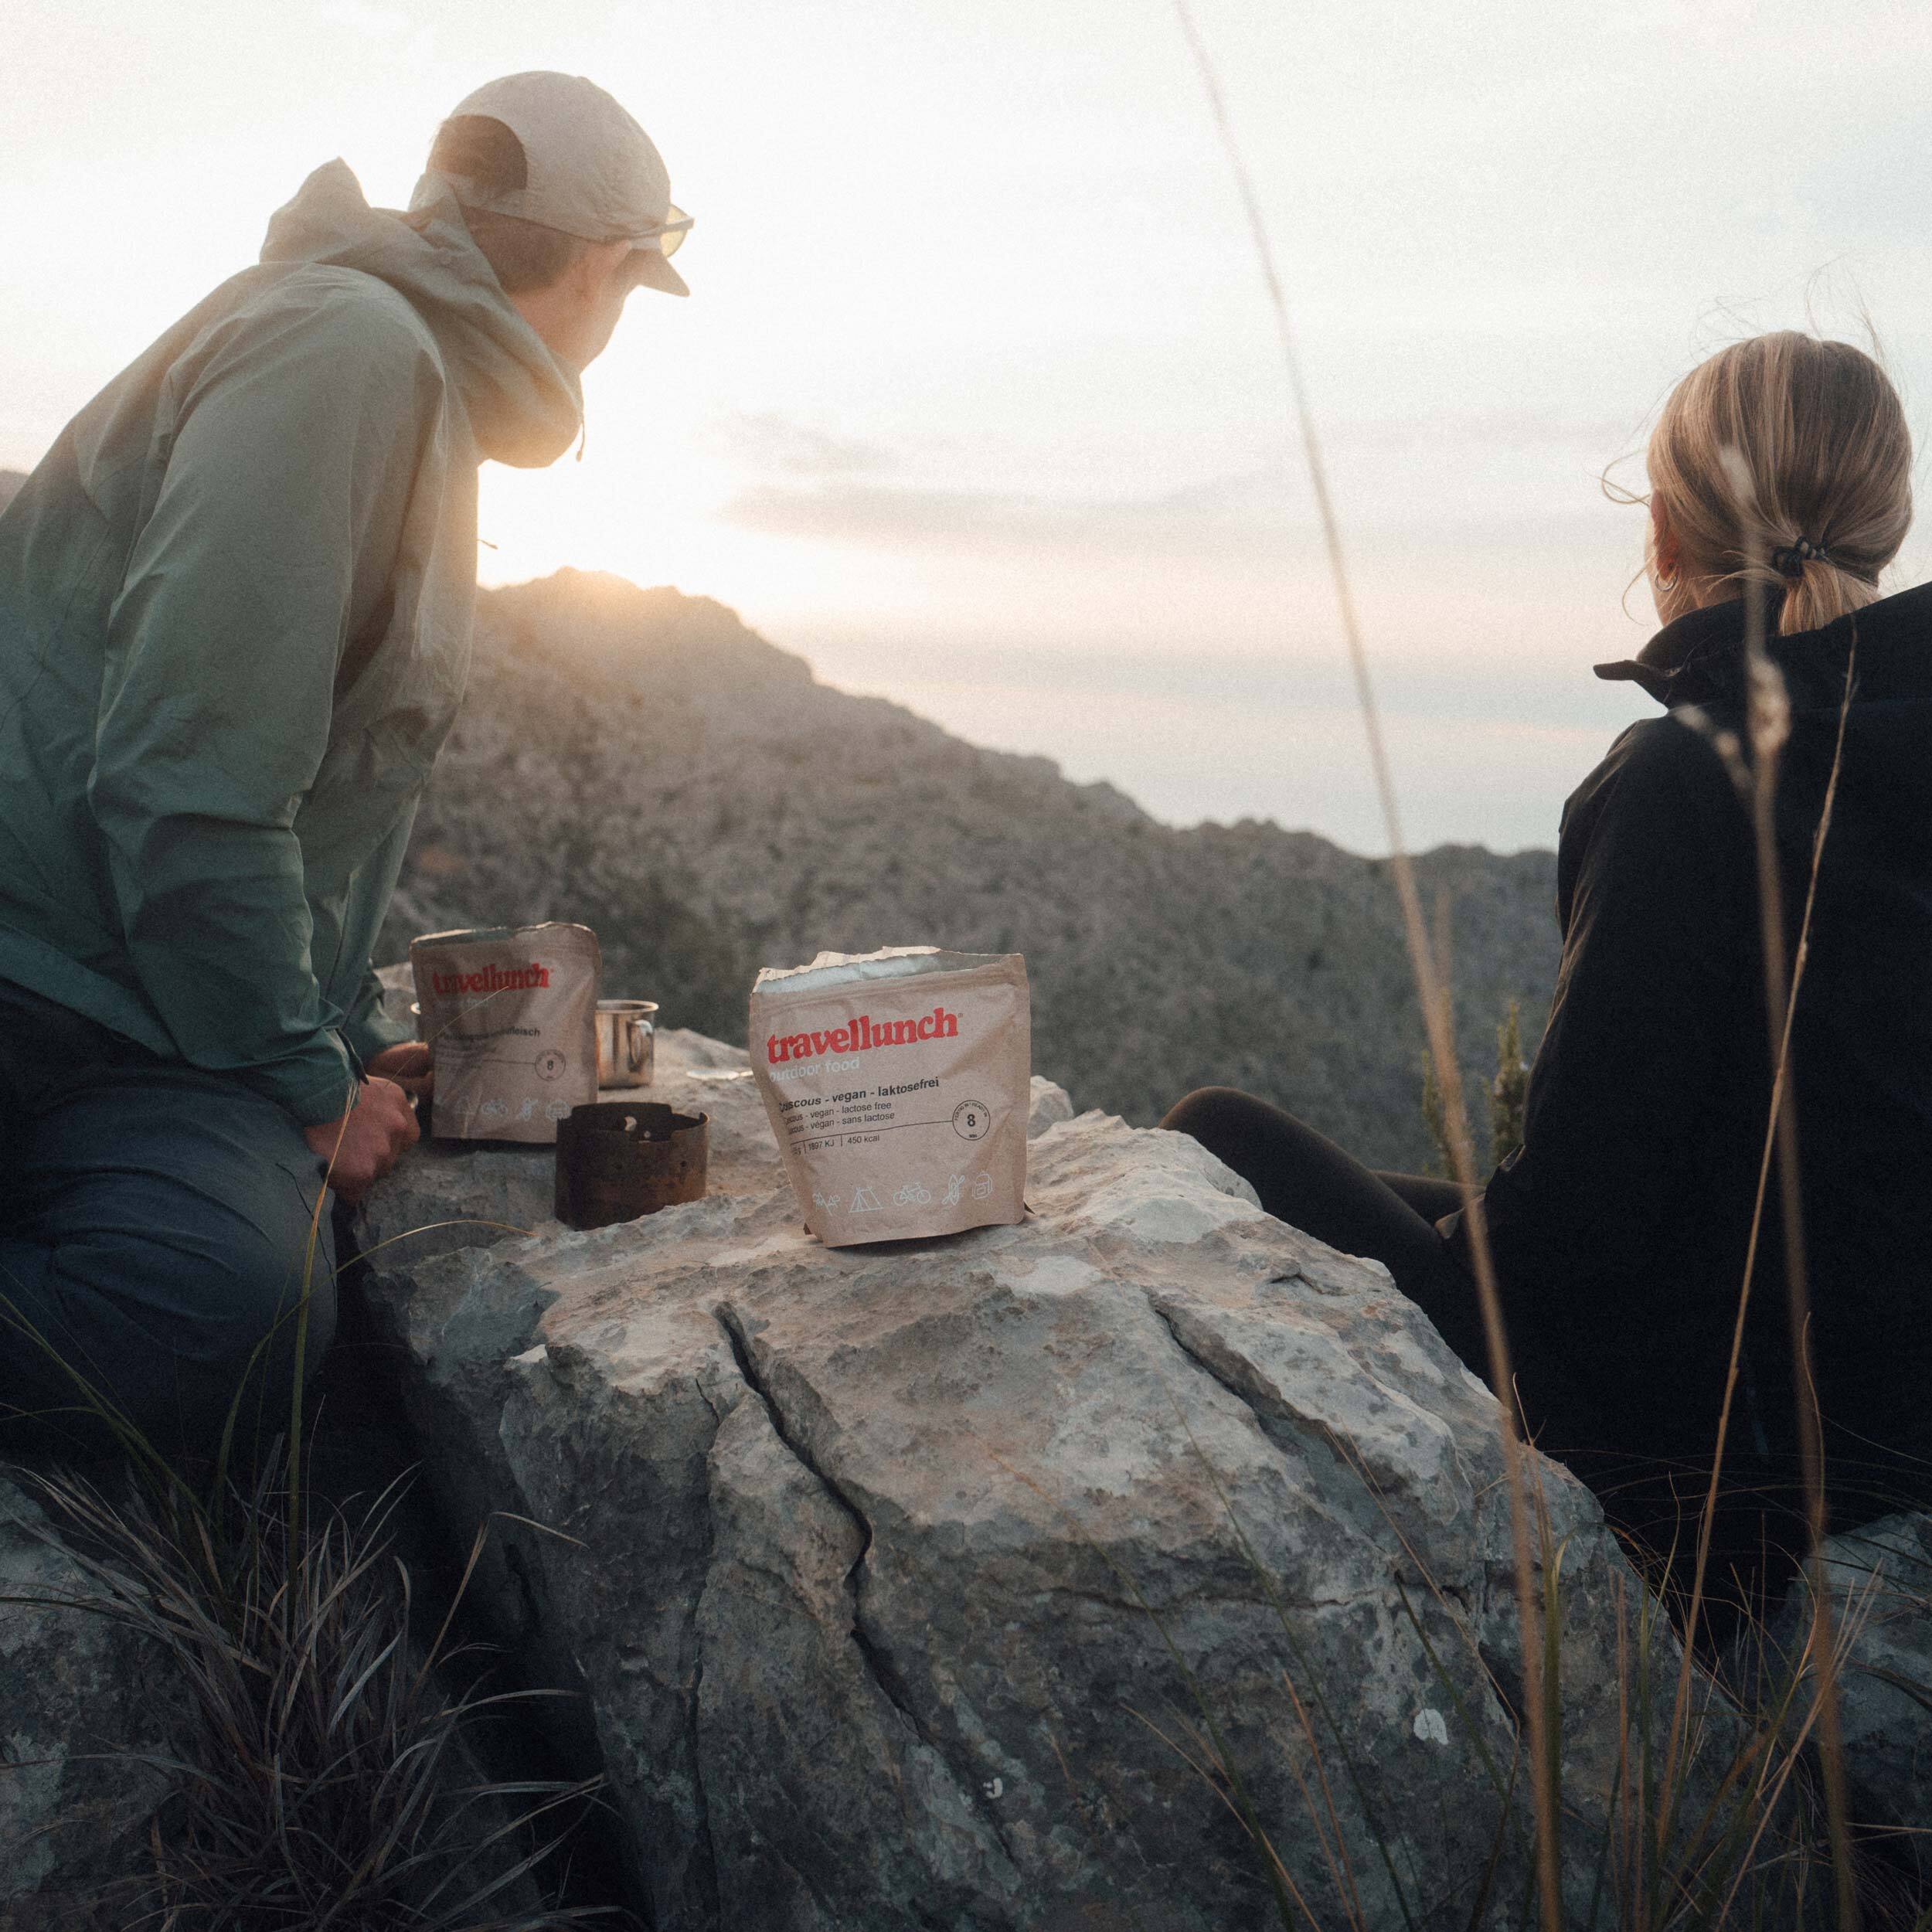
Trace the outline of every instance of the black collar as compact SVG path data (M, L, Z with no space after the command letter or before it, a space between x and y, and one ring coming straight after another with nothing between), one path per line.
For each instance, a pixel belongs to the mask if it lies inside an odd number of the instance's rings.
M1689 611L1657 631L1634 659L1598 664L1594 675L1605 681L1633 681L1667 708L1688 702L1707 703L1740 690L1745 604L1742 597Z
M1861 695L1876 696L1875 680L1886 696L1922 699L1932 696L1932 583L1886 597L1818 630L1784 635L1774 634L1774 611L1767 611L1767 653L1784 673L1794 706L1836 708L1842 698L1847 658L1856 638ZM1744 688L1743 651L1746 604L1741 597L1686 613L1657 632L1635 658L1597 665L1594 673L1605 680L1634 682L1665 707L1742 700Z

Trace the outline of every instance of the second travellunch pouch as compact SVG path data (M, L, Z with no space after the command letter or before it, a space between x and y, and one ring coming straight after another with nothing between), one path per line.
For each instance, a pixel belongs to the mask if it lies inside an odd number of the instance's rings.
M760 972L750 1001L752 1063L801 1210L811 1231L831 1247L945 1234L1023 1218L1031 1073L1030 998L1023 957L905 947L860 957L823 953L807 968Z

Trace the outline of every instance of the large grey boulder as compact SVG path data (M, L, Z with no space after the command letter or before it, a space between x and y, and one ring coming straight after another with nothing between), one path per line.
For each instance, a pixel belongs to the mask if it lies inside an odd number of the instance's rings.
M136 1754L161 1748L169 1714L153 1648L124 1627L69 1604L94 1591L80 1566L51 1539L46 1513L19 1485L0 1474L0 1932L67 1932L120 1923L101 1896L105 1887L143 1869L148 1823L163 1793L158 1775L136 1762Z
M1117 1924L1199 1932L1274 1922L1265 1851L1236 1812L1245 1808L1320 1923L1345 1922L1351 1887L1369 1925L1512 1921L1527 1880L1526 1774L1505 1795L1518 1743L1522 1669L1495 1404L1377 1266L1338 1255L1262 1213L1247 1186L1192 1141L1090 1114L1049 1126L1034 1143L1026 1223L930 1242L828 1251L805 1234L773 1161L758 1185L590 1234L560 1230L417 1260L400 1243L377 1258L370 1296L405 1365L405 1400L430 1483L456 1535L495 1512L500 1532L478 1583L487 1617L535 1679L581 1691L580 1746L606 1768L631 1869L660 1928L797 1932L926 1927L1015 1932ZM1642 1592L1580 1485L1536 1458L1547 1553L1560 1547L1568 1906L1582 1917L1624 1745L1618 1669L1637 1658ZM1673 1682L1675 1648L1653 1625L1649 1667Z

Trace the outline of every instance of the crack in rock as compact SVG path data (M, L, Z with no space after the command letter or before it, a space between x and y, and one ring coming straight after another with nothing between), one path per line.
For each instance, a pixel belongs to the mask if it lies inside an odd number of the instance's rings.
M1299 1423L1322 1442L1344 1472L1359 1480L1361 1473L1354 1455L1332 1426L1291 1410L1287 1418L1270 1417L1253 1396L1223 1372L1182 1334L1172 1314L1149 1296L1148 1305L1183 1355L1249 1412L1267 1446L1286 1463L1290 1458L1291 1444L1281 1439L1289 1423ZM1402 1580L1400 1566L1391 1566L1386 1582L1331 1596L1292 1597L1274 1587L1270 1597L1283 1607L1310 1612L1358 1607L1366 1604L1389 1605Z
M1000 1819L976 1802L975 1781L961 1776L920 1715L897 1668L865 1627L863 1605L866 1561L875 1540L870 1522L858 1504L815 1461L791 1426L776 1396L757 1367L740 1316L728 1303L719 1302L714 1311L747 1388L761 1401L778 1440L858 1529L861 1546L843 1580L851 1606L850 1636L866 1672L910 1734L958 1782L968 1815L978 1818L990 1831L1017 1877L1020 1863Z
M703 1642L694 1610L689 1621L694 1663L689 1693L685 1730L690 1761L697 1847L697 1866L701 1907L716 1917L722 1890L709 1812L709 1798L703 1774L700 1733L700 1718L705 1666Z
M1150 1304L1181 1352L1251 1413L1264 1436L1275 1448L1283 1448L1279 1431L1292 1423L1320 1438L1347 1470L1360 1478L1368 1475L1353 1450L1331 1425L1285 1404L1287 1416L1271 1418L1254 1398L1223 1372L1182 1334L1172 1312L1150 1298ZM1425 1574L1423 1580L1461 1611L1466 1634L1473 1643L1507 1722L1519 1728L1525 1695L1520 1659L1512 1661L1486 1633L1486 1614L1480 1613L1467 1583L1434 1584ZM1399 1585L1403 1580L1399 1566L1392 1574L1391 1582ZM1485 1612L1489 1591L1482 1591ZM1371 1488L1380 1508L1379 1493Z
M1265 1441L1285 1459L1288 1451L1277 1434L1282 1426L1282 1418L1268 1414L1253 1396L1223 1372L1182 1333L1173 1314L1150 1295L1148 1304L1181 1353L1250 1413ZM1347 1467L1352 1467L1352 1459L1340 1447L1332 1427L1315 1418L1295 1417Z
M1335 1427L1321 1418L1290 1408L1286 1417L1270 1414L1251 1393L1229 1377L1182 1334L1172 1311L1149 1295L1148 1304L1181 1352L1214 1382L1243 1405L1253 1416L1264 1437L1277 1451L1286 1454L1287 1447L1280 1438L1285 1423L1292 1423L1320 1440L1347 1471L1358 1475L1357 1457L1352 1446Z
M845 1588L856 1600L858 1573L873 1543L870 1522L849 1496L821 1470L795 1436L775 1397L754 1365L750 1344L737 1312L727 1304L719 1303L715 1312L747 1388L761 1401L779 1441L849 1519L859 1532L861 1548L845 1576Z

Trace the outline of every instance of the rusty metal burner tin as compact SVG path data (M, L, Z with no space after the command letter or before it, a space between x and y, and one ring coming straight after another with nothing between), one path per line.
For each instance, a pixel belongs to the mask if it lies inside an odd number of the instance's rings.
M553 1212L558 1219L576 1229L587 1230L638 1218L668 1206L701 1199L706 1191L708 1158L708 1114L685 1114L662 1103L608 1102L575 1107L558 1125Z

